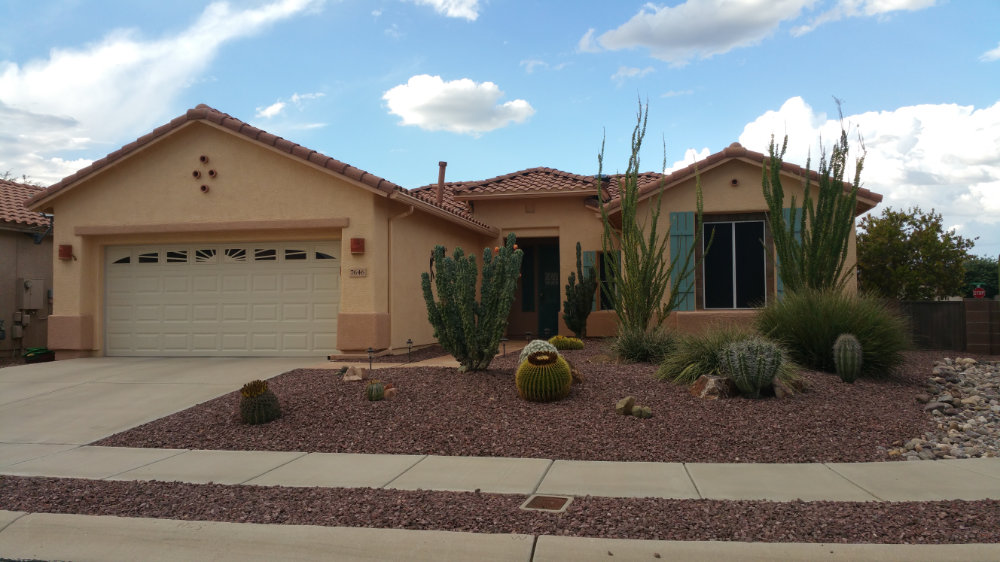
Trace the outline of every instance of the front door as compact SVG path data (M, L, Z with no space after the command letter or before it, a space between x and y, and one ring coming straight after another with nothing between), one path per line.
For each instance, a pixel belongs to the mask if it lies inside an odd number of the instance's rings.
M538 255L537 283L538 291L538 333L540 337L547 339L558 334L558 319L560 308L560 284L559 251L558 244L545 244L537 247Z

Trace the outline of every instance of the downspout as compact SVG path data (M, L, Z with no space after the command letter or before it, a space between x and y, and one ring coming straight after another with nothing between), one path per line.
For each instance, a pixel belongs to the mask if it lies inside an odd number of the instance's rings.
M391 353L392 347L392 326L393 318L392 314L393 268L392 258L393 254L392 250L393 234L392 226L394 221L406 218L413 214L415 210L414 205L409 205L407 210L399 214L389 218L388 223L387 257L389 266L387 276L387 308L389 320L389 330L390 334L389 349Z
M439 161L439 172L438 181L436 189L436 205L441 206L443 201L443 197L446 167L448 162L443 161Z

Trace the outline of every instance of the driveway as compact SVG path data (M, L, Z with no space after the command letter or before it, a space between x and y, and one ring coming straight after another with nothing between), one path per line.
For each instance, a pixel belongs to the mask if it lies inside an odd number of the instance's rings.
M75 447L173 413L232 391L253 379L266 379L296 368L324 366L323 358L88 358L0 368L0 465L22 455L34 456L40 452L55 452Z

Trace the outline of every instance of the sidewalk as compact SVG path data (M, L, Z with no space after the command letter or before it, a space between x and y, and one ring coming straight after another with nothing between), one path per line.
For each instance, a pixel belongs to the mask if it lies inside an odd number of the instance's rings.
M788 464L727 464L581 461L515 458L252 451L218 451L31 444L0 444L0 474L119 480L150 480L271 486L326 487L364 487L409 490L458 491L529 495L533 493L584 496L787 501L911 501L1000 499L1000 458L902 462Z

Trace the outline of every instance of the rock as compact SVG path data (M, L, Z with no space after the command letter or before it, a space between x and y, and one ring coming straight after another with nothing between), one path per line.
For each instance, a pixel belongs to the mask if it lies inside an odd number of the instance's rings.
M616 405L616 413L623 415L628 415L632 414L633 407L635 403L635 397L629 396L620 400Z
M798 393L793 387L793 385L777 378L775 378L773 382L773 388L775 395L775 397L780 399L793 397Z
M579 371L569 360L564 358L569 366L572 379L572 384L582 384L585 380L584 376Z
M926 404L923 411L930 412L936 410L940 410L948 407L948 405L937 401L933 401Z
M915 400L919 403L925 404L929 402L931 398L928 394L926 394L922 393L915 396Z
M963 398L960 402L964 405L976 405L983 400L980 396L970 396L972 397Z
M384 390L384 399L389 400L394 400L397 396L398 392L398 388L392 387L394 388L388 388Z
M651 408L647 406L634 406L632 409L632 415L637 418L643 419L652 417Z
M690 393L694 396L699 398L712 400L722 398L729 398L737 395L738 391L734 383L730 380L723 377L708 375L701 375L693 384L690 389Z
M366 370L360 367L350 366L344 374L342 380L346 382L350 382L361 381L366 378Z

